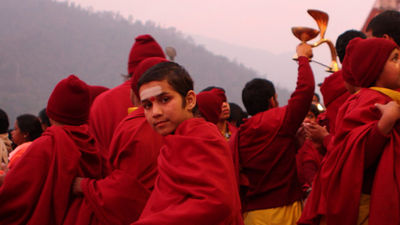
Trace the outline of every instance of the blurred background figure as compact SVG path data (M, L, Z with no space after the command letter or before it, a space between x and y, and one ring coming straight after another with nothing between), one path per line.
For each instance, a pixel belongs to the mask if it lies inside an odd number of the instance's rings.
M0 109L0 163L7 165L8 163L8 157L9 151L10 153L12 149L11 145L12 143L10 139L9 138L8 130L9 126L9 121L7 113L4 110ZM1 171L0 173L1 175Z
M39 112L38 117L40 121L43 132L44 131L49 127L51 126L49 119L46 113L46 108L43 109Z
M37 138L41 136L42 132L43 132L40 120L36 116L29 114L24 114L17 117L14 125L14 129L11 133L12 135L12 140L16 147L10 154L9 159L8 168L12 168L18 161L19 159L28 148L31 143Z
M229 103L230 111L230 115L228 119L228 122L232 125L236 127L238 127L243 123L243 119L247 118L248 116L247 112L246 112L238 105L235 103L231 102Z

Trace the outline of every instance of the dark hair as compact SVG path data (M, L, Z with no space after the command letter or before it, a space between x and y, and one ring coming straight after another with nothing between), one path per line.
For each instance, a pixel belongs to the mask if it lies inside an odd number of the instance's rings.
M353 39L357 37L359 37L365 39L366 37L366 36L363 32L352 29L353 30L348 30L343 33L339 35L336 41L336 45L335 46L337 54L341 63L343 62L345 56L346 48L349 42Z
M52 126L51 125L48 117L46 113L46 108L42 109L39 113L39 115L38 115L40 120L42 124L44 124L48 127Z
M213 89L219 89L223 91L225 93L226 93L225 89L220 87L214 86L209 86L207 87L200 91L200 92L209 91Z
M246 83L246 84L242 92L242 100L245 107L248 113L252 116L260 112L268 110L270 107L269 99L275 95L275 89L273 84L271 81L264 79L256 78Z
M144 84L154 81L159 81L166 80L173 89L180 94L184 100L189 91L193 89L193 81L191 77L184 67L174 62L161 62L147 70L141 77L138 82L137 87L138 92L140 87ZM197 103L192 112L196 115L198 108ZM186 105L186 101L182 101L183 107Z
M32 141L41 136L42 132L42 128L39 120L36 116L29 114L25 114L18 116L16 120L19 128L21 132L27 134L27 141Z
M319 112L318 108L315 104L311 104L310 109L310 111L315 115L316 119L320 113L320 110Z
M6 112L4 110L0 109L0 134L7 133L8 131L9 125L9 121L8 116Z
M152 67L144 73L138 82L137 89L139 90L142 85L154 81L159 81L166 80L171 85L173 89L179 93L184 99L188 92L193 89L193 80L185 69L185 68L176 63L172 62L162 62Z
M230 116L228 119L229 122L235 122L236 127L238 127L243 123L243 119L246 118L247 118L247 113L243 111L241 107L238 105L234 103L231 102L229 103L230 107Z
M392 38L398 44L396 45L400 45L400 12L399 12L395 10L388 10L379 14L372 19L369 23L367 27L366 31L372 31L372 35L375 37L383 37L384 34L386 34Z

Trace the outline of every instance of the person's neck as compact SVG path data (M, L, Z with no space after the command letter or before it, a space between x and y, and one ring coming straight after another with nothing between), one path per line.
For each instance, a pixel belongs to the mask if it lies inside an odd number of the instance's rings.
M227 120L219 120L217 124L216 124L220 132L221 132L224 136L226 132Z

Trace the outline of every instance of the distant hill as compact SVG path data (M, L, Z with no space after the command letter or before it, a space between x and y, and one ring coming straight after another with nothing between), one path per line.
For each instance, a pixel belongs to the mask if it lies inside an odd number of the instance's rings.
M226 89L229 101L235 102L241 105L241 91L245 83L256 76L261 76L256 71L226 57L213 54L204 47L196 44L193 39L172 28L161 28L150 22L142 22L124 18L118 14L110 12L94 12L84 9L72 3L56 2L49 0L2 0L0 11L0 83L0 107L5 110L13 121L17 115L25 113L36 114L47 105L47 100L55 84L60 80L70 74L76 74L83 80L92 85L103 85L111 88L123 82L122 74L126 73L128 55L134 39L138 35L146 33L153 35L163 48L167 46L174 46L178 53L176 61L186 67L194 80L197 91L211 85L220 86ZM288 96L289 92L279 87L278 92L280 96ZM279 101L286 102L287 98Z

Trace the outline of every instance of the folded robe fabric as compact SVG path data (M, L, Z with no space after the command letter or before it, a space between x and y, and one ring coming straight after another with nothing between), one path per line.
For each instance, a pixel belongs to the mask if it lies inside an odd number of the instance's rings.
M92 212L100 224L111 224L115 225L122 224L130 224L138 219L153 188L157 173L157 160L162 143L162 136L155 132L148 123L145 118L143 108L140 107L125 118L116 129L110 148L110 160L112 172L105 178L100 180L88 179L82 180L81 185L84 195L85 200L92 210Z
M326 77L320 89L324 102L326 109L326 116L328 120L328 129L331 134L334 134L335 130L336 115L339 109L352 93L348 92L344 84L344 81L342 75L342 70L340 70Z
M174 225L181 224L202 225L206 224L221 225L234 225L243 223L241 217L239 196L235 179L232 160L230 151L226 141L221 135L215 125L207 122L203 119L199 118L193 118L185 121L180 124L173 135L168 135L164 137L165 144L161 150L158 163L159 169L159 176L156 181L155 187L145 208L139 220L133 224L137 225L152 224Z
M88 134L88 129L86 124L81 126L54 126L50 127L37 139L32 143L20 160L7 174L3 184L0 188L0 218L1 224L37 224L44 225L73 224L83 220L90 220L90 218L84 218L76 214L81 207L81 199L73 196L71 190L71 186L76 176L87 177L100 178L101 170L100 157L97 150L94 146L93 139ZM70 224L65 222L68 218L72 219Z
M398 122L390 133L385 137L377 130L377 123L381 116L379 110L375 107L375 103L385 104L392 100L388 96L373 90L363 88L359 93L350 97L339 111L337 118L336 133L333 141L329 147L333 149L328 152L320 170L313 184L313 189L307 202L301 218L297 224L318 224L321 216L325 217L328 225L335 224L341 224L345 225L356 224L357 220L361 194L365 176L365 169L377 164L372 186L369 220L369 225L388 224L400 224L400 147L400 126Z

